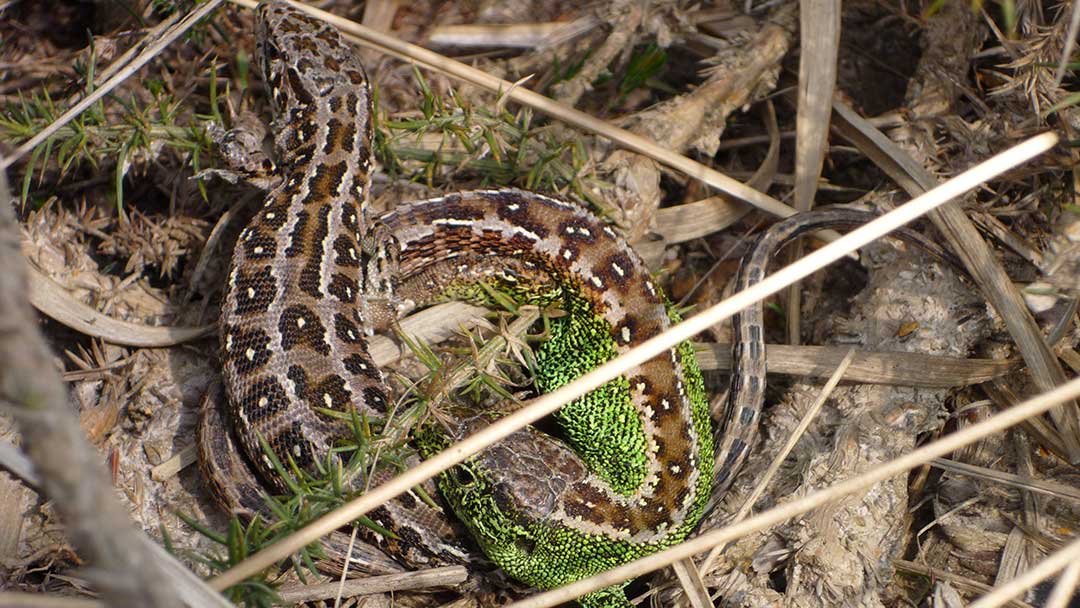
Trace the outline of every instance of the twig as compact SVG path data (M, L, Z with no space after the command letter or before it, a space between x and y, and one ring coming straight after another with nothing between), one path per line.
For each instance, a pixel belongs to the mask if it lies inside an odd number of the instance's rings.
M290 604L329 599L340 596L349 597L360 595L419 589L441 586L452 586L464 582L468 576L467 570L462 566L448 566L413 572L376 576L359 579L350 579L340 583L336 581L328 583L301 586L294 589L282 589L277 592L284 602Z
M67 395L49 349L38 330L33 310L26 301L26 266L20 252L18 224L14 217L6 176L0 170L0 269L0 338L0 397L17 405L15 419L23 435L25 448L34 464L46 495L51 498L67 527L67 535L92 567L84 571L110 606L178 607L182 604L169 578L138 537L125 509L117 501L98 452L88 444L68 404Z

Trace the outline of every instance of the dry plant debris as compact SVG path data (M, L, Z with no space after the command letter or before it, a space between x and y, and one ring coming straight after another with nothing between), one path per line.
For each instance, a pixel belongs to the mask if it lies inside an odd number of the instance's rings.
M226 4L9 170L22 232L21 249L32 270L94 313L139 326L201 327L214 322L230 244L261 197L241 187L191 177L218 163L204 133L207 124L268 116L246 9ZM437 38L439 51L536 91L788 201L808 175L795 154L796 106L800 55L799 6L791 2L752 5L620 1L586 7L560 2L360 4L339 0L322 7L420 45ZM1077 534L1076 496L1052 488L1077 485L1077 421L1067 408L954 454L950 460L1017 475L1031 482L1020 489L997 478L931 467L738 542L701 570L699 583L662 572L633 587L663 603L712 601L716 605L944 605L1013 579ZM1063 57L1074 8L1006 0L998 4L856 2L842 4L836 95L813 101L835 111L814 204L851 203L887 210L911 196L915 172L943 179L1041 130L1054 129L1072 142L1080 125L1074 57ZM378 209L464 187L509 185L563 194L605 215L635 243L680 304L702 308L719 300L749 237L771 218L654 159L441 74L364 50L380 101L375 204ZM1014 345L1017 321L988 305L974 283L944 264L884 242L802 285L802 335L787 340L901 353L856 359L858 384L841 385L754 507L760 511L859 472L1007 407L1040 390ZM230 528L190 459L199 397L219 375L216 340L157 341L147 349L76 324L57 313L39 318L84 434L96 448L134 522L184 555L201 574L224 566L226 552L179 518L181 512L229 535L234 543L265 541L267 530ZM109 4L14 3L0 7L0 153L6 156L106 78L110 68L193 8L186 2L132 3L130 11L110 11ZM1080 373L1075 297L1080 294L1076 152L1063 147L961 200L960 207L1023 296L1055 359L1042 363ZM0 573L1 589L81 597L90 590L57 514L67 512L0 473ZM480 374L460 390L470 395L522 391L528 339L513 337L494 363L474 358L508 324L501 318L394 365L403 378L435 377L427 391L447 391L445 364L463 360ZM736 510L817 390L819 380L772 377L762 439L734 489L720 497L702 529L721 526ZM774 369L828 375L805 361L822 351L777 350ZM394 603L437 605L458 596L447 588L394 593ZM285 586L287 598L309 598L288 568L265 579ZM526 43L502 47L507 25L538 24ZM910 381L872 372L891 357L912 370ZM270 600L265 588L254 584L235 596L256 604ZM936 366L925 355L997 361ZM0 440L18 445L22 439L5 413ZM713 370L708 387L721 405L724 377ZM771 319L770 342L785 342L780 314ZM1015 601L1037 605L1048 591L1042 587ZM705 339L710 352L727 339L719 328ZM491 602L500 594L480 590L464 599ZM468 26L468 46L453 46L462 32L449 26ZM0 449L0 465L15 465Z

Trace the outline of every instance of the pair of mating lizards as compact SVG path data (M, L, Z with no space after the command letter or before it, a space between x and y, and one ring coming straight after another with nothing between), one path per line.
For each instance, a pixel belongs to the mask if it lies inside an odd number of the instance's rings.
M389 386L367 351L366 336L405 307L422 306L485 281L533 302L556 303L569 314L555 322L551 338L539 349L537 389L548 392L669 328L678 318L638 256L614 230L591 213L565 201L514 189L468 191L406 205L376 220L366 208L372 162L372 103L367 77L352 48L331 27L282 2L264 2L257 9L258 56L272 101L275 163L256 154L229 152L238 173L271 189L264 204L238 238L225 290L219 330L227 413L242 451L263 480L278 489L285 487L260 441L282 462L313 471L336 443L353 437L350 411L374 420L385 419L390 407ZM760 303L735 317L734 369L726 416L716 446L703 385L691 344L685 342L563 408L556 416L565 442L533 429L522 430L440 477L442 495L488 557L512 577L540 589L563 585L680 542L698 524L713 488L727 486L747 455L762 407L766 366ZM418 500L398 500L381 511L380 520L395 536L386 543L411 564L426 565L464 560L466 552L448 537L446 518ZM761 280L773 251L805 231L865 222L868 214L836 208L781 221L762 235L739 271L737 289ZM447 426L427 425L420 450L429 453L491 421L493 414L477 413ZM203 424L204 467L232 458L220 424ZM586 606L622 606L628 603L621 588L610 588L579 599ZM214 481L220 493L235 492L234 468L219 466Z

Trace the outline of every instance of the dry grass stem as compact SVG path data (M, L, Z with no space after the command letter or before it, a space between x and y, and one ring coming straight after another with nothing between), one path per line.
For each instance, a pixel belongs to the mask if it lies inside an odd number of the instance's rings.
M999 586L973 603L969 604L968 608L996 608L1004 605L1010 600L1069 565L1080 560L1080 539L1072 541L1060 550L1048 556L1025 573ZM1080 396L1080 392L1073 391L1070 397L1074 399ZM1072 380L1067 385L1080 385L1080 381Z
M43 594L37 594L17 592L0 592L0 608L100 608L105 605L100 601Z
M984 584L942 569L928 567L924 565L906 560L894 560L894 565L899 572L905 572L924 576L935 580L946 581L958 588L974 593L985 594L994 589L989 585ZM1012 608L1034 608L1031 604L1018 600L1013 599L1004 604Z
M210 0L194 10L185 18L165 32L122 69L116 70L116 74L100 85L91 93L62 114L58 119L22 144L10 154L0 160L0 171L5 171L25 155L43 143L58 130L112 91L117 86L133 75L182 35L221 4L222 0Z
M1067 566L1059 579L1046 603L1045 608L1067 608L1077 588L1077 584L1080 579L1080 562L1074 562Z
M592 17L583 17L570 22L440 25L433 28L427 37L430 45L464 48L472 47L531 48L551 46L570 40L598 26L598 20Z
M700 572L691 559L684 559L675 562L671 566L687 599L693 608L711 608L712 600Z
M848 370L845 380L861 383L903 385L931 388L965 386L989 381L1019 370L1022 366L1018 360L970 359L919 353L856 350L855 359ZM775 374L827 378L845 356L847 348L838 346L794 346L779 344L768 344L769 374ZM731 370L731 347L725 343L696 343L699 362L701 369L727 371Z
M807 410L780 450L773 459L769 467L755 485L753 492L745 499L730 523L736 523L743 520L749 513L753 506L764 492L785 460L811 424L817 417L824 404L844 376L854 357L855 353L854 349L848 349L847 353L837 367L833 374L822 388L814 402ZM718 557L723 550L723 545L719 545L711 550L701 567L702 571L709 572Z
M802 36L798 80L795 154L794 207L797 212L808 211L813 207L826 151L831 112L830 105L835 92L838 67L837 63L840 41L841 3L837 0L808 0L800 3L800 29L804 32L814 32L814 36ZM801 334L801 293L798 284L789 287L786 296L786 313L787 333L791 344L798 344ZM802 240L793 243L786 255L788 260L798 259L802 254Z
M947 459L936 459L930 463L935 467L978 478L1059 498L1075 501L1080 501L1080 490L1071 486L1055 482L1030 478Z
M75 299L65 290L51 279L32 267L28 267L28 299L33 306L47 316L83 334L99 338L113 344L147 348L161 348L190 342L210 335L216 331L216 323L195 327L171 326L154 326L115 319Z
M448 566L404 573L377 576L301 586L278 591L283 603L294 604L339 598L347 598L370 594L421 589L435 587L446 587L459 584L467 580L468 572L463 566Z
M837 60L840 42L841 3L837 0L811 0L800 4L801 31L814 32L814 36L802 36L799 71L798 106L796 125L794 207L798 212L812 209L825 156L831 113L831 104L837 80Z
M512 88L512 84L469 66L415 45L407 43L326 12L306 5L296 4L298 8L332 24L352 40L390 55L447 74L496 93L508 91L510 99L577 128L605 137L625 148L648 157L705 183L737 199L773 215L787 217L794 213L793 209L773 198L741 183L712 168L666 149L649 140L582 112L559 103L523 87ZM257 3L247 0L232 0L237 4L251 8Z

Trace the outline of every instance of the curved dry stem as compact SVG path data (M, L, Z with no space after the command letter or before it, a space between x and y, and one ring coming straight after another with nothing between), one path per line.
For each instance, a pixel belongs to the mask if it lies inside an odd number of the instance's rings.
M510 83L467 65L421 47L404 42L361 25L310 6L289 2L300 9L335 26L349 39L387 54L455 77L493 92L505 92L509 99L573 126L606 138L629 150L639 153L701 181L733 197L773 215L786 218L795 212L792 208L773 198L688 157L671 152L652 141L522 87L515 87ZM236 4L252 8L257 4L252 0L232 0Z

